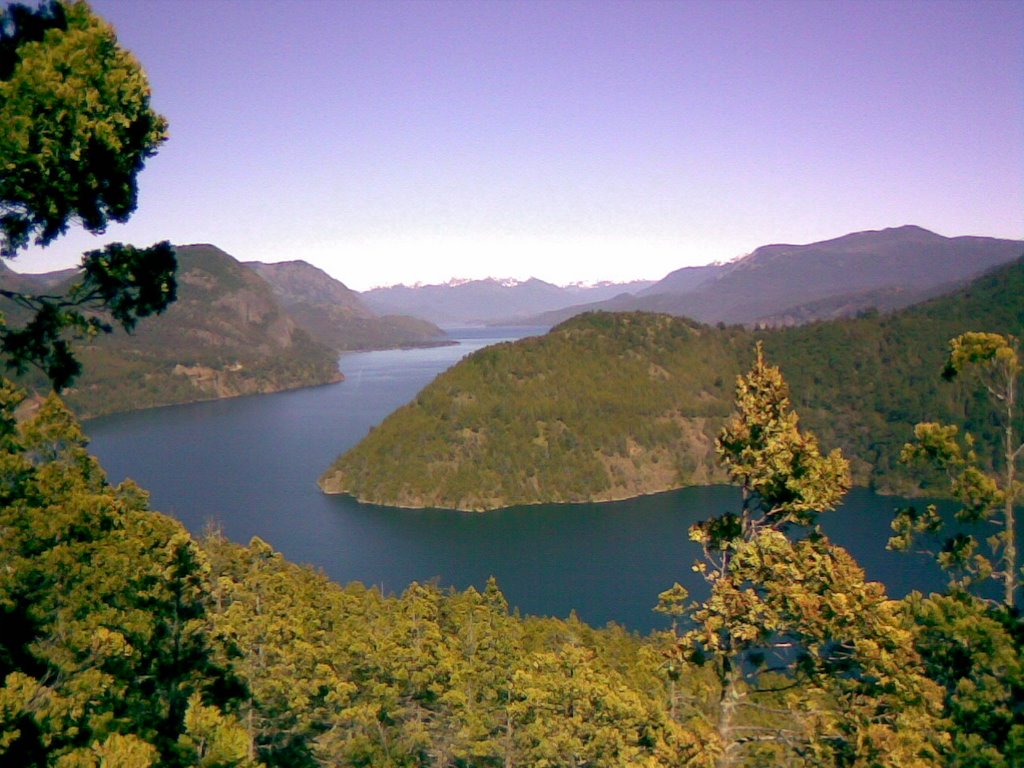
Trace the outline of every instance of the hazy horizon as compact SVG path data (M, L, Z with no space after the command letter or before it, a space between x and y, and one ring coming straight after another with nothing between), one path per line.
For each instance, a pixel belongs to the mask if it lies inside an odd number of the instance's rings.
M170 138L141 174L139 208L132 221L95 238L75 230L46 250L32 249L10 264L19 272L42 272L74 265L81 252L110 241L212 243L243 261L307 260L358 291L389 284L504 277L552 282L658 280L677 268L736 259L767 243L811 243L853 232L914 224L947 236L1024 237L1024 107L1018 74L1024 69L1024 5L1010 2L575 2L283 2L272 0L204 2L93 0L93 9L116 27L121 43L138 57L151 78L154 107L170 120Z

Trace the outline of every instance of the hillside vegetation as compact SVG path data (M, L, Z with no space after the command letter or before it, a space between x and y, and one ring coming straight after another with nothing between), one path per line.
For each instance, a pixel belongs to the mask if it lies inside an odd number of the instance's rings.
M731 334L666 316L595 314L571 321L542 337L496 345L477 352L437 378L409 404L395 412L325 474L320 483L327 492L349 492L364 500L406 506L431 506L478 509L547 501L609 500L676 487L682 474L704 484L720 479L713 469L713 437L729 409L731 377L717 375L716 370L736 371L748 349L748 336L739 330ZM684 456L676 447L685 440L691 448ZM686 467L679 463L689 457L695 459Z
M496 584L455 594L430 585L413 584L397 597L355 584L342 587L310 569L291 564L257 538L244 548L215 534L197 542L178 521L148 509L146 493L130 482L110 487L72 415L52 396L30 421L16 425L12 413L20 397L6 381L0 383L0 449L5 481L0 491L0 627L0 765L33 768L55 765L199 767L433 766L564 765L575 756L594 766L677 765L697 747L693 731L670 716L670 692L699 686L699 670L683 685L670 684L659 668L670 637L644 642L620 629L595 630L574 619L522 619L512 613Z
M613 625L595 630L574 618L521 617L510 609L495 581L460 593L414 582L396 596L354 583L344 586L286 560L258 537L242 547L213 532L198 541L173 519L148 509L146 493L130 482L109 486L73 417L54 396L20 426L12 415L21 396L5 382L0 387L0 452L6 481L0 489L0 625L0 763L33 768L52 765L259 768L359 766L474 768L587 765L597 768L711 767L726 748L737 752L736 766L798 766L809 749L853 759L829 764L953 767L982 749L998 765L1020 753L1012 736L1023 676L1008 613L963 597L895 603L837 548L804 578L747 582L754 608L786 622L771 637L799 637L814 652L814 628L823 623L830 645L800 664L814 663L819 676L768 671L762 661L734 668L752 671L762 687L746 689L727 720L722 701L739 683L719 680L716 651L692 637L720 616L714 598L686 609L686 593L677 585L658 596L658 609L673 618L672 630L640 638ZM741 609L714 626L750 643L761 639ZM951 674L944 649L965 630L980 643L962 650L960 666ZM820 606L803 624L797 607ZM943 711L940 684L952 692Z
M316 342L283 310L265 281L221 250L209 245L177 246L179 299L163 314L141 325L133 335L117 334L99 338L81 347L85 373L64 397L82 417L146 407L274 391L340 381L335 352Z
M480 510L523 504L615 499L723 480L714 458L713 439L731 408L733 382L751 356L755 341L762 338L769 359L781 367L795 393L794 404L826 447L840 447L851 460L855 482L883 491L915 492L921 481L906 477L898 463L899 450L919 420L963 421L966 415L955 407L955 389L938 378L949 338L968 329L1020 335L1024 329L1024 262L1016 261L949 295L886 316L876 313L788 329L753 331L737 326L706 326L685 319L646 313L593 313L571 319L546 335L481 350L444 373L326 470L319 483L327 493L349 493L364 501L401 506ZM972 423L971 428L984 437L992 427Z

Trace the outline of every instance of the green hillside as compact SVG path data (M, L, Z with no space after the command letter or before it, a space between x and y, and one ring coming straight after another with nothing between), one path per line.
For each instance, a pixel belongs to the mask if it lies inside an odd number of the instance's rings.
M888 315L875 314L781 330L751 331L738 326L708 326L669 316L640 313L583 315L560 325L545 336L483 349L443 374L326 470L319 483L327 493L349 493L364 501L405 506L481 510L520 504L614 499L723 480L715 462L713 439L732 406L734 377L750 363L754 341L763 338L769 359L781 367L789 382L796 407L827 448L840 447L852 460L855 481L885 491L915 491L898 466L898 452L916 422L930 417L961 421L970 415L955 411L955 389L938 378L948 339L966 329L1021 334L1024 323L1024 262L1019 261L986 275L958 292Z
M340 380L334 352L312 340L281 307L267 283L232 257L211 245L177 246L179 298L165 313L142 322L131 336L121 333L98 338L80 347L85 373L63 396L82 417L146 407L282 390Z
M913 425L925 419L965 424L987 443L994 438L995 427L965 405L966 390L942 380L940 373L947 356L949 338L969 330L1024 335L1024 260L983 275L963 289L890 314L867 313L859 317L759 333L771 358L782 368L790 384L794 405L825 445L840 447L853 463L855 481L884 492L913 493L920 487L898 465L899 450L912 434Z

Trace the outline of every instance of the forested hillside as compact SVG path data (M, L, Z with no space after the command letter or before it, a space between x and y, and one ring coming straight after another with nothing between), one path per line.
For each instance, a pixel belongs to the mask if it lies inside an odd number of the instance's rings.
M854 481L885 491L913 492L920 481L905 474L898 464L899 451L917 421L933 418L956 422L965 416L954 408L956 389L937 378L950 338L969 329L1020 335L1024 329L1024 263L1020 261L982 277L961 291L888 315L875 314L781 330L750 331L739 326L709 326L663 315L594 313L571 319L545 336L497 346L477 352L441 376L343 456L320 479L326 492L346 492L366 501L415 507L434 506L478 510L518 504L611 499L722 480L713 452L713 438L731 407L732 385L759 338L791 382L803 418L828 447L841 447L852 461ZM991 428L973 424L983 436Z
M701 484L722 479L714 470L713 436L730 409L731 376L749 354L749 337L741 329L725 333L668 316L593 314L573 320L540 337L496 345L473 354L428 385L412 402L395 412L324 474L320 485L329 492L349 492L364 500L398 505L483 509L531 502L615 499L679 486L681 472ZM678 447L685 440L690 450L684 454Z
M335 351L314 341L279 304L265 280L213 245L176 246L178 265L178 299L165 313L142 324L130 335L121 333L97 337L80 345L84 374L64 393L67 401L81 417L161 405L280 390L340 381ZM42 380L28 379L44 392L48 388Z

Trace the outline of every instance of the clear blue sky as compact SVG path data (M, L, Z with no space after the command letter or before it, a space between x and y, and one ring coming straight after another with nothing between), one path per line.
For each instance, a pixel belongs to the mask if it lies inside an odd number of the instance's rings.
M814 2L578 2L262 0L93 0L93 8L116 27L122 44L137 55L151 78L154 106L170 119L170 139L140 177L140 207L133 220L97 239L78 233L12 264L24 272L72 265L82 250L115 239L143 245L165 238L177 243L212 242L242 260L306 259L356 289L398 282L437 282L453 277L536 277L560 283L576 280L658 278L681 266L731 259L769 242L810 242L854 231L914 223L945 234L1024 238L1024 3L1015 1Z

